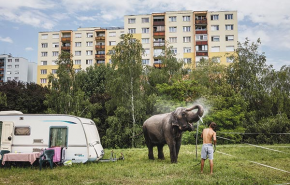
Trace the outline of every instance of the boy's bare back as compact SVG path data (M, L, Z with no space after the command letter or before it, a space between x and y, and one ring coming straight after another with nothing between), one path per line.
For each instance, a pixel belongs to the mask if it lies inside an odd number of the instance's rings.
M214 145L216 141L216 132L211 128L207 128L205 129L204 129L201 135L201 136L203 139L203 144L212 144L212 137L214 140Z

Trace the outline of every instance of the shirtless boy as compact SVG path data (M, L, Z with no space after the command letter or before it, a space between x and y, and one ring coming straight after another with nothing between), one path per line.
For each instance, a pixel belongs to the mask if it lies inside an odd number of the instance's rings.
M216 144L216 133L214 130L216 126L216 124L215 122L211 122L209 126L209 128L204 129L201 135L201 136L203 139L203 143L201 153L201 173L203 173L204 163L208 155L210 166L210 174L213 174L213 154L214 152L212 142L212 138L214 142L214 147Z

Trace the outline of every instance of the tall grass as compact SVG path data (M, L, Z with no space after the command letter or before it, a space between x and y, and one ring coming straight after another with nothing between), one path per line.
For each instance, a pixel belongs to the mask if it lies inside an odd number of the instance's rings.
M119 157L122 151L125 157L124 161L120 160L116 162L99 163L74 164L71 166L58 166L53 169L45 168L40 172L37 166L33 167L19 168L13 167L11 168L0 168L0 184L96 184L189 184L281 184L290 182L290 146L275 145L265 146L282 152L278 152L246 145L225 145L217 146L217 150L214 155L214 175L209 175L209 164L208 159L205 164L204 173L200 175L200 167L199 162L201 145L198 146L198 159L196 159L195 145L182 145L177 164L171 164L169 154L168 146L164 146L165 160L149 160L147 154L147 148L125 149L117 149L113 152ZM250 161L253 161L277 168L274 169L256 164ZM104 158L110 158L110 150L106 150L106 154ZM157 158L157 149L155 148L154 153ZM288 171L289 173L277 170L277 169Z

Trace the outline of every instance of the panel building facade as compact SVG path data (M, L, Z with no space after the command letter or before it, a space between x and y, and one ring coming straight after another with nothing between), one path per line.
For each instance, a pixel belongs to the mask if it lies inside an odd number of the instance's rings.
M142 64L158 67L162 66L157 56L161 54L167 44L172 47L172 52L174 52L177 58L182 60L187 64L194 68L202 58L214 60L223 64L232 62L229 57L237 47L238 35L237 11L220 11L216 12L204 11L168 11L170 12L148 14L144 15L128 15L124 16L124 28L102 28L98 27L86 28L80 28L74 31L70 30L65 30L53 32L40 32L38 38L38 56L37 83L46 85L48 74L56 72L58 66L55 63L61 51L67 51L73 54L74 67L76 71L87 67L96 64L110 63L110 56L106 54L119 42L121 34L131 33L135 38L140 40L145 51L142 60Z

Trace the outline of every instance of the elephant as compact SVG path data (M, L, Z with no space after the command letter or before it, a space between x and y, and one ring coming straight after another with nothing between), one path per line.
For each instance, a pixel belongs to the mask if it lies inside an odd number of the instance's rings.
M169 147L170 153L171 163L177 163L178 156L181 144L182 133L185 131L193 131L193 127L192 123L197 121L203 116L204 110L202 105L197 104L190 108L179 107L174 111L170 113L160 114L152 116L146 120L143 124L143 132L145 139L146 144L148 148L148 158L154 160L153 147L157 145L158 151L158 159L164 159L163 147L166 143ZM196 113L191 110L198 109Z

